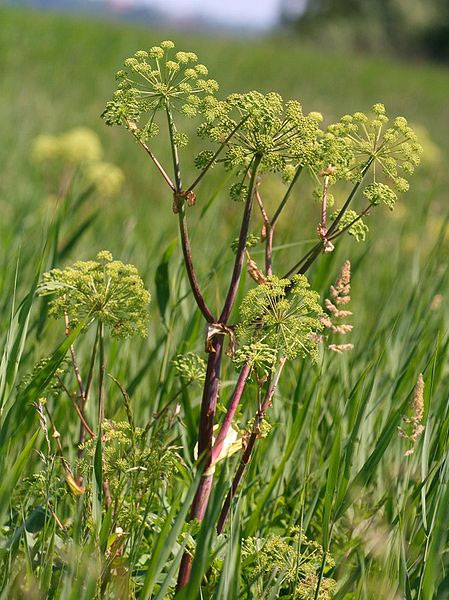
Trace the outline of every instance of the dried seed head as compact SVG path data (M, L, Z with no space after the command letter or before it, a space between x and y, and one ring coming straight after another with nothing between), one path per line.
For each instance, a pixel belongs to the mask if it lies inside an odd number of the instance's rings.
M347 305L350 301L350 288L351 266L347 259L343 265L339 276L335 284L330 287L330 295L332 299L325 299L325 307L327 312L321 319L322 324L328 329L330 334L336 334L345 335L353 330L353 325L341 321L354 314L350 311L339 308L339 305ZM348 343L342 344L330 343L327 348L332 351L340 354L348 350L353 349L353 344Z
M414 453L416 442L422 434L424 430L423 420L424 414L424 385L425 385L422 373L420 373L415 388L413 399L411 405L412 416L403 418L404 423L410 426L409 431L407 431L403 428L399 427L398 430L400 436L410 441L413 446L405 452L404 456L408 456Z

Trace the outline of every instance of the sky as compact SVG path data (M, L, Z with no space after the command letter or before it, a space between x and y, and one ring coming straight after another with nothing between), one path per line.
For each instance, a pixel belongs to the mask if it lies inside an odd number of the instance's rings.
M260 28L273 26L278 20L281 0L122 0L123 4L144 3L177 16L180 20L204 18L215 20L230 26L251 26Z

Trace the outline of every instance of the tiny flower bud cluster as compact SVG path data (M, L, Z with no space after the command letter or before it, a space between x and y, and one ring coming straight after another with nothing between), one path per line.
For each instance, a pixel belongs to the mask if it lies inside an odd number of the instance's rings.
M346 210L338 224L338 230L342 230L349 226L347 230L349 234L355 238L357 242L365 241L366 237L366 233L370 230L364 222L359 216L357 212L351 209L348 210ZM332 215L332 219L335 220L340 211L335 211Z
M196 382L200 383L204 381L206 370L206 363L200 356L193 352L187 352L189 353L179 355L172 361L177 373L181 378L190 382Z

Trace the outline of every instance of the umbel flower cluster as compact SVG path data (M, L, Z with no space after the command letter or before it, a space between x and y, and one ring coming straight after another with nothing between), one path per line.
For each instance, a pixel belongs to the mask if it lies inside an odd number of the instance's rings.
M249 291L243 300L239 310L241 319L236 331L242 349L247 347L248 359L253 364L258 356L265 365L273 356L281 356L291 359L301 356L309 356L313 361L318 361L317 334L323 327L320 318L322 314L322 309L319 303L319 294L311 289L306 277L302 275L296 275L291 279L280 279L275 276L268 277L266 282Z
M146 337L149 319L148 307L151 297L137 271L136 267L114 260L110 252L104 251L98 253L96 261L79 261L63 270L54 269L44 274L39 291L41 295L52 295L49 312L50 316L54 318L67 317L71 327L75 327L87 317L89 325L94 319L107 326L113 337L126 338L138 334Z
M383 175L392 182L396 190L403 193L409 189L409 184L405 176L413 174L415 167L419 165L422 152L422 147L417 141L416 135L404 117L396 117L388 127L389 120L384 104L378 103L372 107L373 118L361 112L343 116L339 122L328 127L328 133L338 139L344 139L351 150L352 154L351 164L348 171L352 179L357 180L366 165L372 162L373 166L373 180L377 181L378 176ZM387 186L376 190L377 203L382 199ZM386 201L391 209L391 195Z
M209 102L208 110L204 113L206 120L198 130L199 135L220 144L226 142L226 152L221 160L227 169L234 169L243 174L242 181L234 187L233 195L236 199L245 192L245 177L254 160L259 157L261 170L288 174L293 169L310 163L314 156L319 123L322 117L318 112L304 115L301 104L295 100L284 102L281 96L274 92L266 94L254 91L243 94L232 94L224 101ZM213 154L209 151L204 151L196 158L196 165L200 168L207 164Z
M117 73L118 87L102 115L108 125L123 125L143 143L158 133L159 129L156 119L158 111L165 112L173 154L188 141L187 136L179 131L178 116L199 117L203 120L197 130L198 137L212 144L200 151L195 160L196 166L203 171L220 162L238 178L231 186L230 195L235 200L246 198L252 175L268 172L280 174L286 183L291 183L305 167L317 185L313 195L329 207L335 202L330 188L339 181L361 183L370 170L372 178L361 191L371 207L384 203L392 211L398 194L408 190L407 178L419 163L422 150L414 132L404 117L389 118L383 104L374 104L370 115L359 112L344 116L337 122L321 128L322 115L316 112L304 113L301 103L296 100L284 101L278 93L272 92L265 94L255 91L231 94L223 100L215 97L218 87L217 81L207 78L208 70L193 52L176 51L174 43L167 40L147 50L140 50L125 61L124 68ZM337 231L346 230L359 241L363 241L368 230L359 213L352 208L338 217Z
M252 582L262 581L266 585L275 585L276 576L282 574L283 583L282 587L290 591L289 598L296 600L308 600L315 597L319 571L323 558L323 549L319 544L308 539L301 530L294 529L289 536L283 537L276 535L266 538L248 538L243 541L242 552L249 575L248 579ZM322 600L330 600L336 585L335 581L331 578L323 577L318 598ZM326 569L332 568L335 563L331 556L326 555Z
M171 41L167 40L147 50L140 50L124 61L124 69L117 72L118 87L111 101L107 104L102 116L108 125L126 125L142 142L158 134L159 128L155 121L156 113L161 110L172 109L179 111L188 117L195 117L207 100L219 89L216 80L206 78L209 70L203 64L199 64L197 55L193 52L175 51L175 44ZM177 133L177 145L183 145L187 140L184 134Z
M42 134L33 139L31 155L33 160L37 163L45 166L59 162L74 169L78 169L88 184L94 185L98 194L107 199L119 193L124 181L124 175L120 168L113 164L103 160L103 149L99 137L91 130L85 127L76 127L58 135Z

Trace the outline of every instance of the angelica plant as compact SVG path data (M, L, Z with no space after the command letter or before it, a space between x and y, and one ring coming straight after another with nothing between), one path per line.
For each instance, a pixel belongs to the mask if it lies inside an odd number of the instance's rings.
M363 242L368 230L363 219L382 203L393 210L398 193L405 192L409 185L403 174L410 175L419 162L421 150L414 133L403 117L396 117L390 127L384 105L374 104L372 118L360 112L342 117L339 122L322 127L323 116L316 112L305 113L298 99L285 101L276 91L265 94L255 91L234 93L222 99L217 96L218 86L215 80L205 79L208 68L197 64L194 52L177 52L172 41L164 41L158 46L139 51L125 61L124 68L117 73L118 87L102 114L106 124L125 127L146 152L167 186L172 199L172 210L177 216L186 273L195 302L206 323L205 349L207 356L196 444L201 475L190 511L190 519L201 522L204 518L214 483L216 466L235 431L241 402L251 380L257 387L257 409L245 427L240 460L217 523L217 532L222 534L234 498L258 439L268 430L266 418L286 362L296 360L315 362L320 358L317 346L323 327L324 311L317 294L310 286L305 274L322 253L332 252L338 239L347 232ZM212 311L203 291L192 256L187 211L201 202L200 184L214 166L216 171L221 165L231 180L229 193L234 202L231 209L241 215L238 236L232 244L233 263L220 311ZM310 200L319 199L316 220L309 225L317 240L302 257L290 257L291 266L286 273L276 273L273 258L274 237L287 205L302 179L311 176L315 189ZM198 120L197 134L204 148L192 159L200 173L190 179L178 149L187 145L188 139L182 131L184 117ZM226 355L238 369L235 385L229 396L223 418L217 413L223 367ZM311 584L316 586L313 598L330 597L332 586L323 584L322 570L319 577L311 573L296 589L296 598L310 597ZM286 187L282 195L275 200L275 210L270 215L265 200L267 175L279 177ZM157 158L156 136L165 120L165 140L171 151L173 178ZM187 551L182 558L178 579L179 591L188 584L192 571L193 551ZM236 306L245 260L253 283L240 305ZM177 359L176 369L197 380L197 361ZM264 265L259 267L251 254L256 246L263 246ZM238 322L229 322L234 312L239 314ZM330 218L327 210L333 203L336 208Z
M72 401L80 422L79 440L81 456L86 433L91 438L95 437L94 428L87 423L85 411L92 385L95 365L98 358L98 432L97 439L104 441L104 431L106 394L105 389L106 361L104 340L105 330L109 331L112 337L123 339L136 335L147 336L149 317L148 307L151 297L134 266L114 260L110 252L101 250L94 261L79 261L64 269L54 269L44 274L39 290L40 295L50 297L49 310L50 317L63 320L66 337L74 328L81 327L84 332L94 323L96 324L96 335L91 354L89 371L86 378L81 374L74 346L69 347L73 370L77 382L79 395L74 399L70 391L64 386L65 391ZM107 477L104 481L105 502L109 505L112 500ZM102 461L104 466L104 452Z

